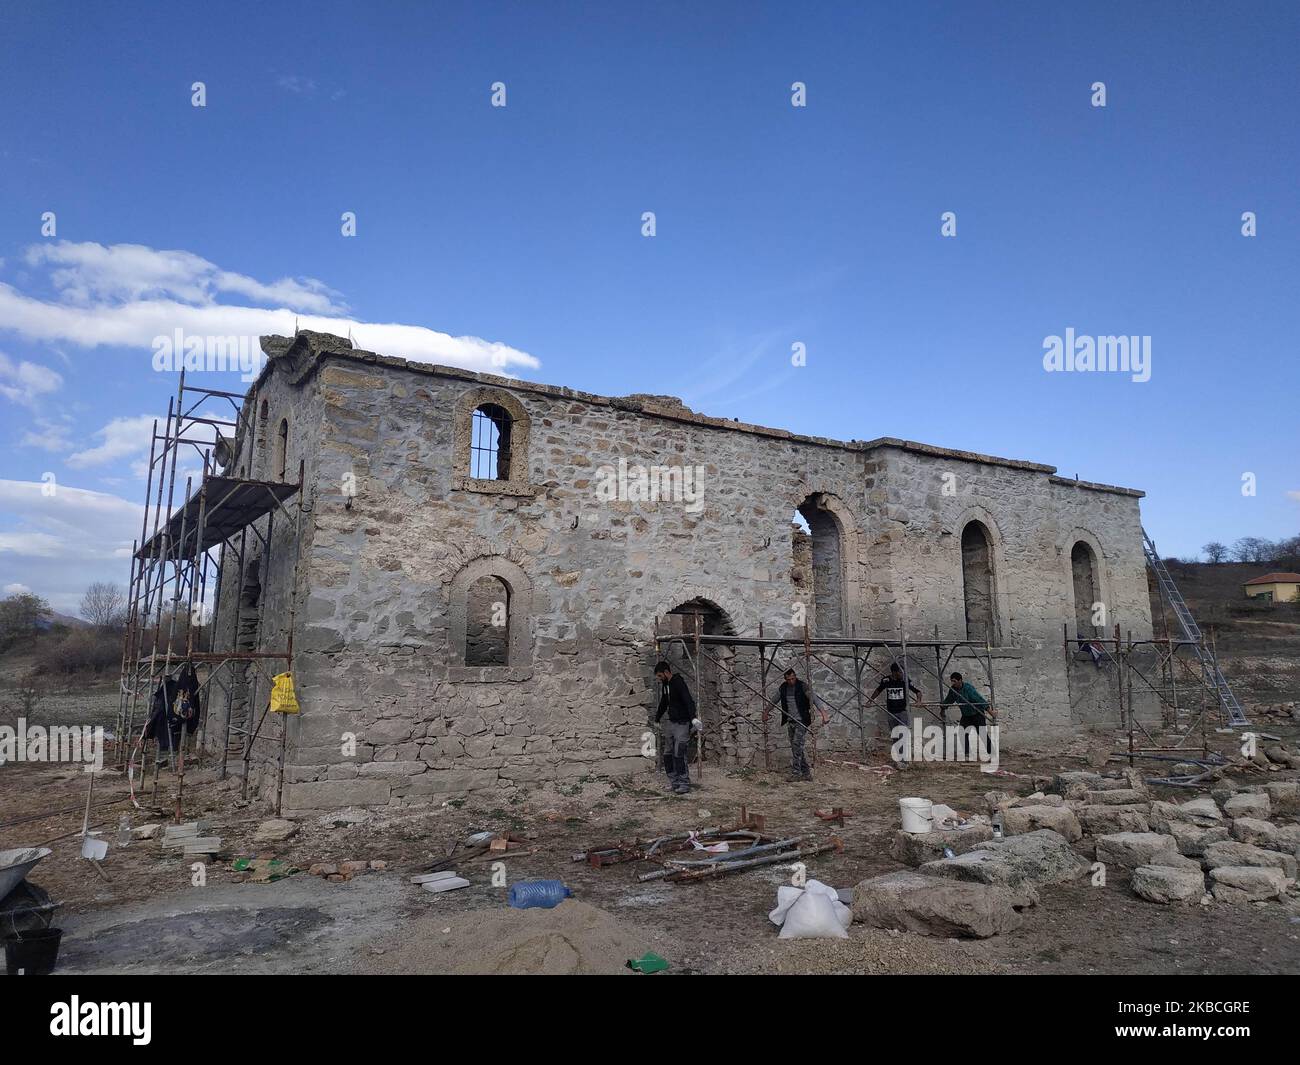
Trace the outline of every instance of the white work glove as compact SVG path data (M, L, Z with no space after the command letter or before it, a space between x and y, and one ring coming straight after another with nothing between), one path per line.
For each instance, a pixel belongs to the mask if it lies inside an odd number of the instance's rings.
M703 727L702 721L697 717L692 719L691 726L697 731L702 731Z

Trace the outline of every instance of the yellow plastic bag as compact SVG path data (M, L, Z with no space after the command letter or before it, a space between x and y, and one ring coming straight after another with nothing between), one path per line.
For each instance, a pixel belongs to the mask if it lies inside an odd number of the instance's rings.
M291 673L286 672L272 677L269 711L273 713L282 713L295 714L299 713L299 707L295 692Z

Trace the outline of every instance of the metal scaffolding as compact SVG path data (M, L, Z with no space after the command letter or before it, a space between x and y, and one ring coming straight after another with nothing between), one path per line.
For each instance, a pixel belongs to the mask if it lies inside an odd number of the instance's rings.
M888 663L899 662L909 681L924 674L933 677L942 693L945 673L960 649L971 651L983 670L990 710L997 712L992 646L986 641L941 641L936 625L932 640L909 640L900 629L897 638L859 638L852 632L848 638L811 637L806 625L801 636L781 638L766 637L762 623L757 638L703 633L705 611L686 608L670 613L692 618L693 632L666 633L656 618L654 645L660 655L673 646L680 648L693 675L695 695L704 725L697 737L696 763L700 773L708 750L719 756L742 749L761 751L765 770L772 770L771 712L778 702L769 692L769 678L781 679L786 669L802 661L804 682L825 723L839 718L858 731L860 754L865 758L869 749L869 708L874 695L864 687L887 676ZM714 691L716 706L707 708L710 720L705 720L700 666L708 661L732 683L744 689L736 698ZM837 704L817 694L812 677L814 664L839 680L849 694ZM722 656L746 649L756 652L756 684L747 679ZM819 729L813 727L808 735L810 763L816 765ZM938 722L947 723L940 706L908 702L923 709ZM885 670L871 661L877 652L885 652ZM846 664L832 659L851 657L851 672Z
M1076 707L1071 667L1085 654L1100 668L1107 662L1114 664L1117 716L1121 730L1127 733L1127 749L1116 753L1127 757L1131 765L1138 758L1216 763L1222 760L1210 753L1208 733L1212 714L1220 727L1230 723L1232 714L1223 699L1221 686L1211 678L1220 677L1213 643L1166 637L1134 640L1131 631L1123 637L1117 623L1111 637L1070 638L1067 624L1063 626L1063 649L1071 711ZM1160 711L1159 721L1143 722L1134 708L1135 695L1154 698ZM1204 663L1210 662L1213 670L1206 670Z
M205 709L194 737L183 727L180 746L169 760L175 777L174 813L181 820L187 747L203 752L214 698L225 698L224 736L219 771L224 779L232 752L242 755L243 795L247 797L253 744L259 742L278 743L276 812L280 810L287 732L283 719L276 739L260 735L270 701L268 663L283 663L284 672L292 671L294 619L302 512L303 463L299 463L297 482L267 481L218 473L218 458L230 463L232 447L253 455L259 429L255 410L244 411L240 394L187 385L183 371L162 426L153 425L141 537L133 544L116 734L118 763L131 772L132 746L141 749L155 694L166 679L193 668ZM285 646L263 649L264 596L260 597L253 631L240 634L241 604L234 605L230 647L217 646L222 576L239 596L256 566L263 577L271 571L276 515L291 524L292 573ZM192 474L185 477L183 503L175 505L181 454L202 459L202 473L196 490ZM235 726L231 715L241 666L247 688L247 719ZM155 759L152 797L157 798L160 766ZM259 680L269 684L259 703ZM262 552L254 559L250 550L259 544ZM254 709L262 708L253 727Z

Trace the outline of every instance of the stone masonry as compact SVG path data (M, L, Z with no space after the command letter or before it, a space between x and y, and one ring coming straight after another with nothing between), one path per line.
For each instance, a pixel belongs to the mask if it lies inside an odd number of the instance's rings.
M1152 635L1137 491L1058 477L1052 467L888 439L840 442L698 415L671 397L643 395L616 398L377 356L332 335L262 338L269 361L245 401L259 412L256 430L240 435L229 471L270 481L305 474L296 586L287 522L274 526L274 565L251 590L222 586L217 627L220 646L233 646L251 601L259 602L267 646L286 638L290 597L296 602L294 675L302 713L289 721L284 798L286 811L423 803L467 792L644 769L647 717L657 698L653 636L695 619L672 613L683 604L705 612L710 631L787 636L843 636L954 640L989 639L1005 737L1060 733L1106 716L1109 695L1103 673L1069 696L1063 638L1089 619L1075 592L1086 588L1135 639ZM722 699L758 701L715 669L698 693L706 721L723 721ZM818 742L856 747L856 724L841 714ZM485 440L496 449L496 476L480 476L472 449ZM973 649L949 663L986 689ZM753 757L754 730L737 732L727 757ZM741 649L729 659L756 686L760 671ZM255 761L262 785L273 779L275 750ZM823 667L811 677L821 695L836 682ZM936 683L912 670L932 700Z

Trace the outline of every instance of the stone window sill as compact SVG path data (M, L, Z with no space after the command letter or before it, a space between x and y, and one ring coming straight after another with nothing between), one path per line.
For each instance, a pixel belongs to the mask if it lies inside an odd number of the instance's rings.
M456 490L485 494L527 497L533 497L539 493L539 488L519 482L505 480L483 479L462 476L454 479L452 487Z

